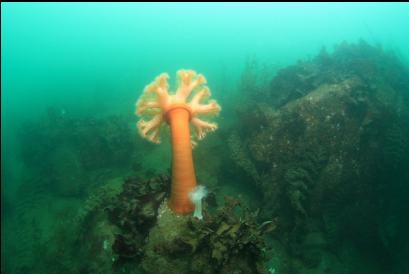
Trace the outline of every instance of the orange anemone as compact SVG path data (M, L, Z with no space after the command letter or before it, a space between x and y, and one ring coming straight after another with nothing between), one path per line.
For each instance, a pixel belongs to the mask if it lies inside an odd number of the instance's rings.
M172 182L169 206L174 212L181 214L191 213L194 209L194 205L189 198L189 193L195 189L196 185L196 179L192 154L192 145L196 145L196 140L200 140L204 138L208 132L213 131L217 129L217 124L204 120L206 117L210 117L219 113L221 108L215 100L209 100L210 95L210 91L206 85L206 80L204 76L192 70L181 70L177 71L178 81L177 91L173 94L169 94L168 75L164 73L160 75L150 84L145 89L143 94L136 104L136 112L141 118L137 126L142 137L154 143L160 143L160 129L165 122L170 125L171 133L172 157ZM191 134L191 126L193 129L193 134Z

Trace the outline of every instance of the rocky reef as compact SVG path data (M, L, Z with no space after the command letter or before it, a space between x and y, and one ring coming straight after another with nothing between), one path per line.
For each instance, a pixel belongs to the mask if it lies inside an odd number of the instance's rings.
M332 51L323 50L315 57L278 70L275 74L250 62L245 69L238 89L240 99L224 107L230 120L214 136L210 136L194 150L198 181L204 182L211 192L204 201L202 221L189 215L175 215L167 206L170 183L169 175L161 175L171 159L152 152L153 148L138 142L129 117L117 116L93 118L76 118L51 107L42 120L24 125L19 134L20 155L27 171L17 191L17 202L6 209L15 220L5 228L13 232L2 247L13 260L6 260L2 267L3 273L249 273L306 274L409 273L409 219L406 215L409 210L409 71L398 56L361 41L353 44L342 43ZM234 187L233 198L225 196Z
M111 230L115 226L106 227L103 223L94 227L95 220L106 214L103 208L118 191L122 182L121 177L132 171L136 174L149 173L148 170L141 171L139 155L142 151L134 149L136 145L135 133L130 125L131 121L127 116L121 115L101 117L78 117L69 111L51 107L40 118L26 122L17 133L18 156L22 163L15 191L11 196L4 221L4 230L7 235L2 242L2 250L5 250L6 262L2 268L4 273L99 273L91 268L100 269L107 263L102 259L98 262L99 268L89 262L101 258L108 259L108 264L111 270L111 257L107 252L99 253L100 257L96 256L96 250L100 250L104 241L111 242ZM86 238L95 234L102 236L98 238Z
M330 54L324 48L318 56L278 71L275 77L263 84L257 84L257 93L248 92L248 103L236 108L238 120L243 121L230 135L228 143L231 151L231 159L236 162L237 173L244 177L243 183L249 183L264 194L263 217L278 218L278 228L275 234L289 261L278 273L287 273L294 268L303 273L311 270L337 273L328 264L328 260L334 265L336 260L324 259L329 252L342 257L345 249L351 248L363 257L368 256L378 262L379 274L388 267L397 273L407 269L401 257L397 262L395 254L402 254L408 247L408 234L403 232L409 228L409 223L401 211L409 206L409 189L405 183L409 181L409 170L403 167L409 164L409 71L395 55L361 41L357 44L342 43ZM260 93L265 100L259 102ZM311 253L311 246L315 247Z

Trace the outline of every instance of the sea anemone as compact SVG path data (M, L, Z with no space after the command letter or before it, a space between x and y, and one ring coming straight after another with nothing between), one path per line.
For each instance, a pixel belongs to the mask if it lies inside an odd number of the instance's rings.
M197 140L203 139L207 133L217 129L217 124L204 120L205 117L210 117L216 115L220 112L221 108L215 100L207 100L210 96L210 91L206 85L206 80L204 76L192 70L179 70L177 73L178 79L178 83L176 91L173 95L169 93L168 74L164 73L160 75L150 84L146 86L143 94L136 104L136 114L142 118L137 124L140 135L144 138L154 143L160 143L160 129L165 123L169 124L171 131L172 159L172 185L169 206L174 212L182 214L191 213L195 207L188 195L196 188L196 179L192 155L192 145L195 145ZM194 130L191 136L190 128L190 124Z
M195 207L194 214L192 215L200 220L203 218L202 213L202 199L206 197L208 193L207 189L202 185L198 185L193 191L189 193L189 197L192 202L194 203Z

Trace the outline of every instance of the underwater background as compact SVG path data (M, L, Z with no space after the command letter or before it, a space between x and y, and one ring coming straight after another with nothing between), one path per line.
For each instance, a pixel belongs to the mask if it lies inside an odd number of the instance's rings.
M409 273L409 35L409 5L404 3L136 3L1 3L1 273L297 273ZM213 97L222 107L221 113L212 119L219 126L193 149L197 180L210 191L204 202L205 218L200 222L187 215L185 223L161 217L170 184L171 150L168 131L163 134L161 144L153 144L141 138L136 127L135 104L146 86L162 72L169 73L171 88L176 85L176 72L180 69L192 69L205 76ZM180 226L183 236L168 237L163 235Z

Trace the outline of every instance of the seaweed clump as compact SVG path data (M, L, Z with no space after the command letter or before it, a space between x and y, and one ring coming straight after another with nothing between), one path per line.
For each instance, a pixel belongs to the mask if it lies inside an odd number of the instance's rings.
M115 260L115 265L118 266L128 261L139 261L144 254L143 248L145 243L146 238L151 228L155 225L158 214L159 205L163 202L169 190L170 184L170 179L166 176L161 176L147 180L144 180L134 177L127 178L123 186L123 190L113 202L106 207L110 221L120 229L120 233L115 236L115 240L112 246L113 250L117 256Z

